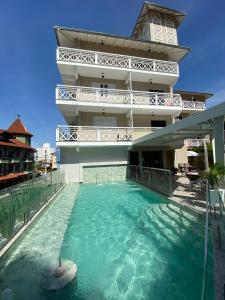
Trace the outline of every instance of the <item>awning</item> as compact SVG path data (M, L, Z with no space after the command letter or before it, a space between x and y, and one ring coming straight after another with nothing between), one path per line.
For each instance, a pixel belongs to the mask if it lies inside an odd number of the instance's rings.
M198 157L199 155L197 152L193 151L187 151L187 156L190 157Z

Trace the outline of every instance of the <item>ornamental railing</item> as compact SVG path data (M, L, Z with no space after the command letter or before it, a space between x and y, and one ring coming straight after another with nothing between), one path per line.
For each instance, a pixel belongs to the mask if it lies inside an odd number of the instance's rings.
M106 89L90 87L76 86L71 86L59 85L56 89L56 99L59 100L83 102L96 103L122 104L129 105L152 105L161 107L162 106L175 106L182 107L182 102L180 94L159 93L139 91L124 90L114 89Z
M185 109L191 109L198 110L202 110L206 109L206 106L205 102L191 101L183 100L182 102L184 110Z
M174 176L170 170L155 168L145 167L139 166L129 165L127 169L127 178L135 181L139 183L143 184L156 191L166 195L171 196L174 190L175 184L175 178Z
M57 61L77 63L104 66L133 70L140 70L149 72L153 72L166 73L178 75L179 73L178 65L176 62L160 60L130 56L101 52L86 50L71 48L57 47Z
M198 147L204 146L204 141L209 141L206 139L186 139L185 141L184 139L184 144L187 148Z
M129 142L146 134L158 130L156 129L160 129L156 127L138 127L134 128L128 127L107 127L85 126L59 126L56 130L56 141L59 142Z

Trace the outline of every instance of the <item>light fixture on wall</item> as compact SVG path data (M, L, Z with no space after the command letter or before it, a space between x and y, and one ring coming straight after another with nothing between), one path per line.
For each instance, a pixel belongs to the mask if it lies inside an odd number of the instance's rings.
M149 54L150 53L152 52L152 51L150 47L148 49Z
M102 109L102 114L105 115L105 111L106 110Z
M102 39L101 44L102 45L104 45L104 41Z
M104 79L104 73L101 73L101 78Z
M152 116L154 119L155 116L154 111L152 111Z

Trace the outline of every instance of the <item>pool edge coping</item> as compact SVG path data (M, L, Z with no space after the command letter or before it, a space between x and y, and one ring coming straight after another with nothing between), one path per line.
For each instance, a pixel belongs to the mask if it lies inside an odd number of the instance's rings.
M3 258L14 244L27 230L37 219L41 214L48 206L58 195L61 191L67 184L66 181L50 199L41 207L27 223L12 237L9 241L0 251L0 260Z

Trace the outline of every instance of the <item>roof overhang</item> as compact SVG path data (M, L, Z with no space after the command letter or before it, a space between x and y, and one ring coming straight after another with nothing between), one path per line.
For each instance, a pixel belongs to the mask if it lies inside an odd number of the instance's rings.
M189 47L185 47L150 41L135 39L131 37L127 37L116 35L109 34L98 32L89 31L78 29L70 28L55 26L54 28L56 36L58 46L65 47L71 47L71 42L78 40L80 41L87 42L95 43L101 45L106 45L114 47L116 46L118 47L145 51L149 53L150 52L164 53L168 55L170 60L178 62L179 61L190 52L191 49Z

